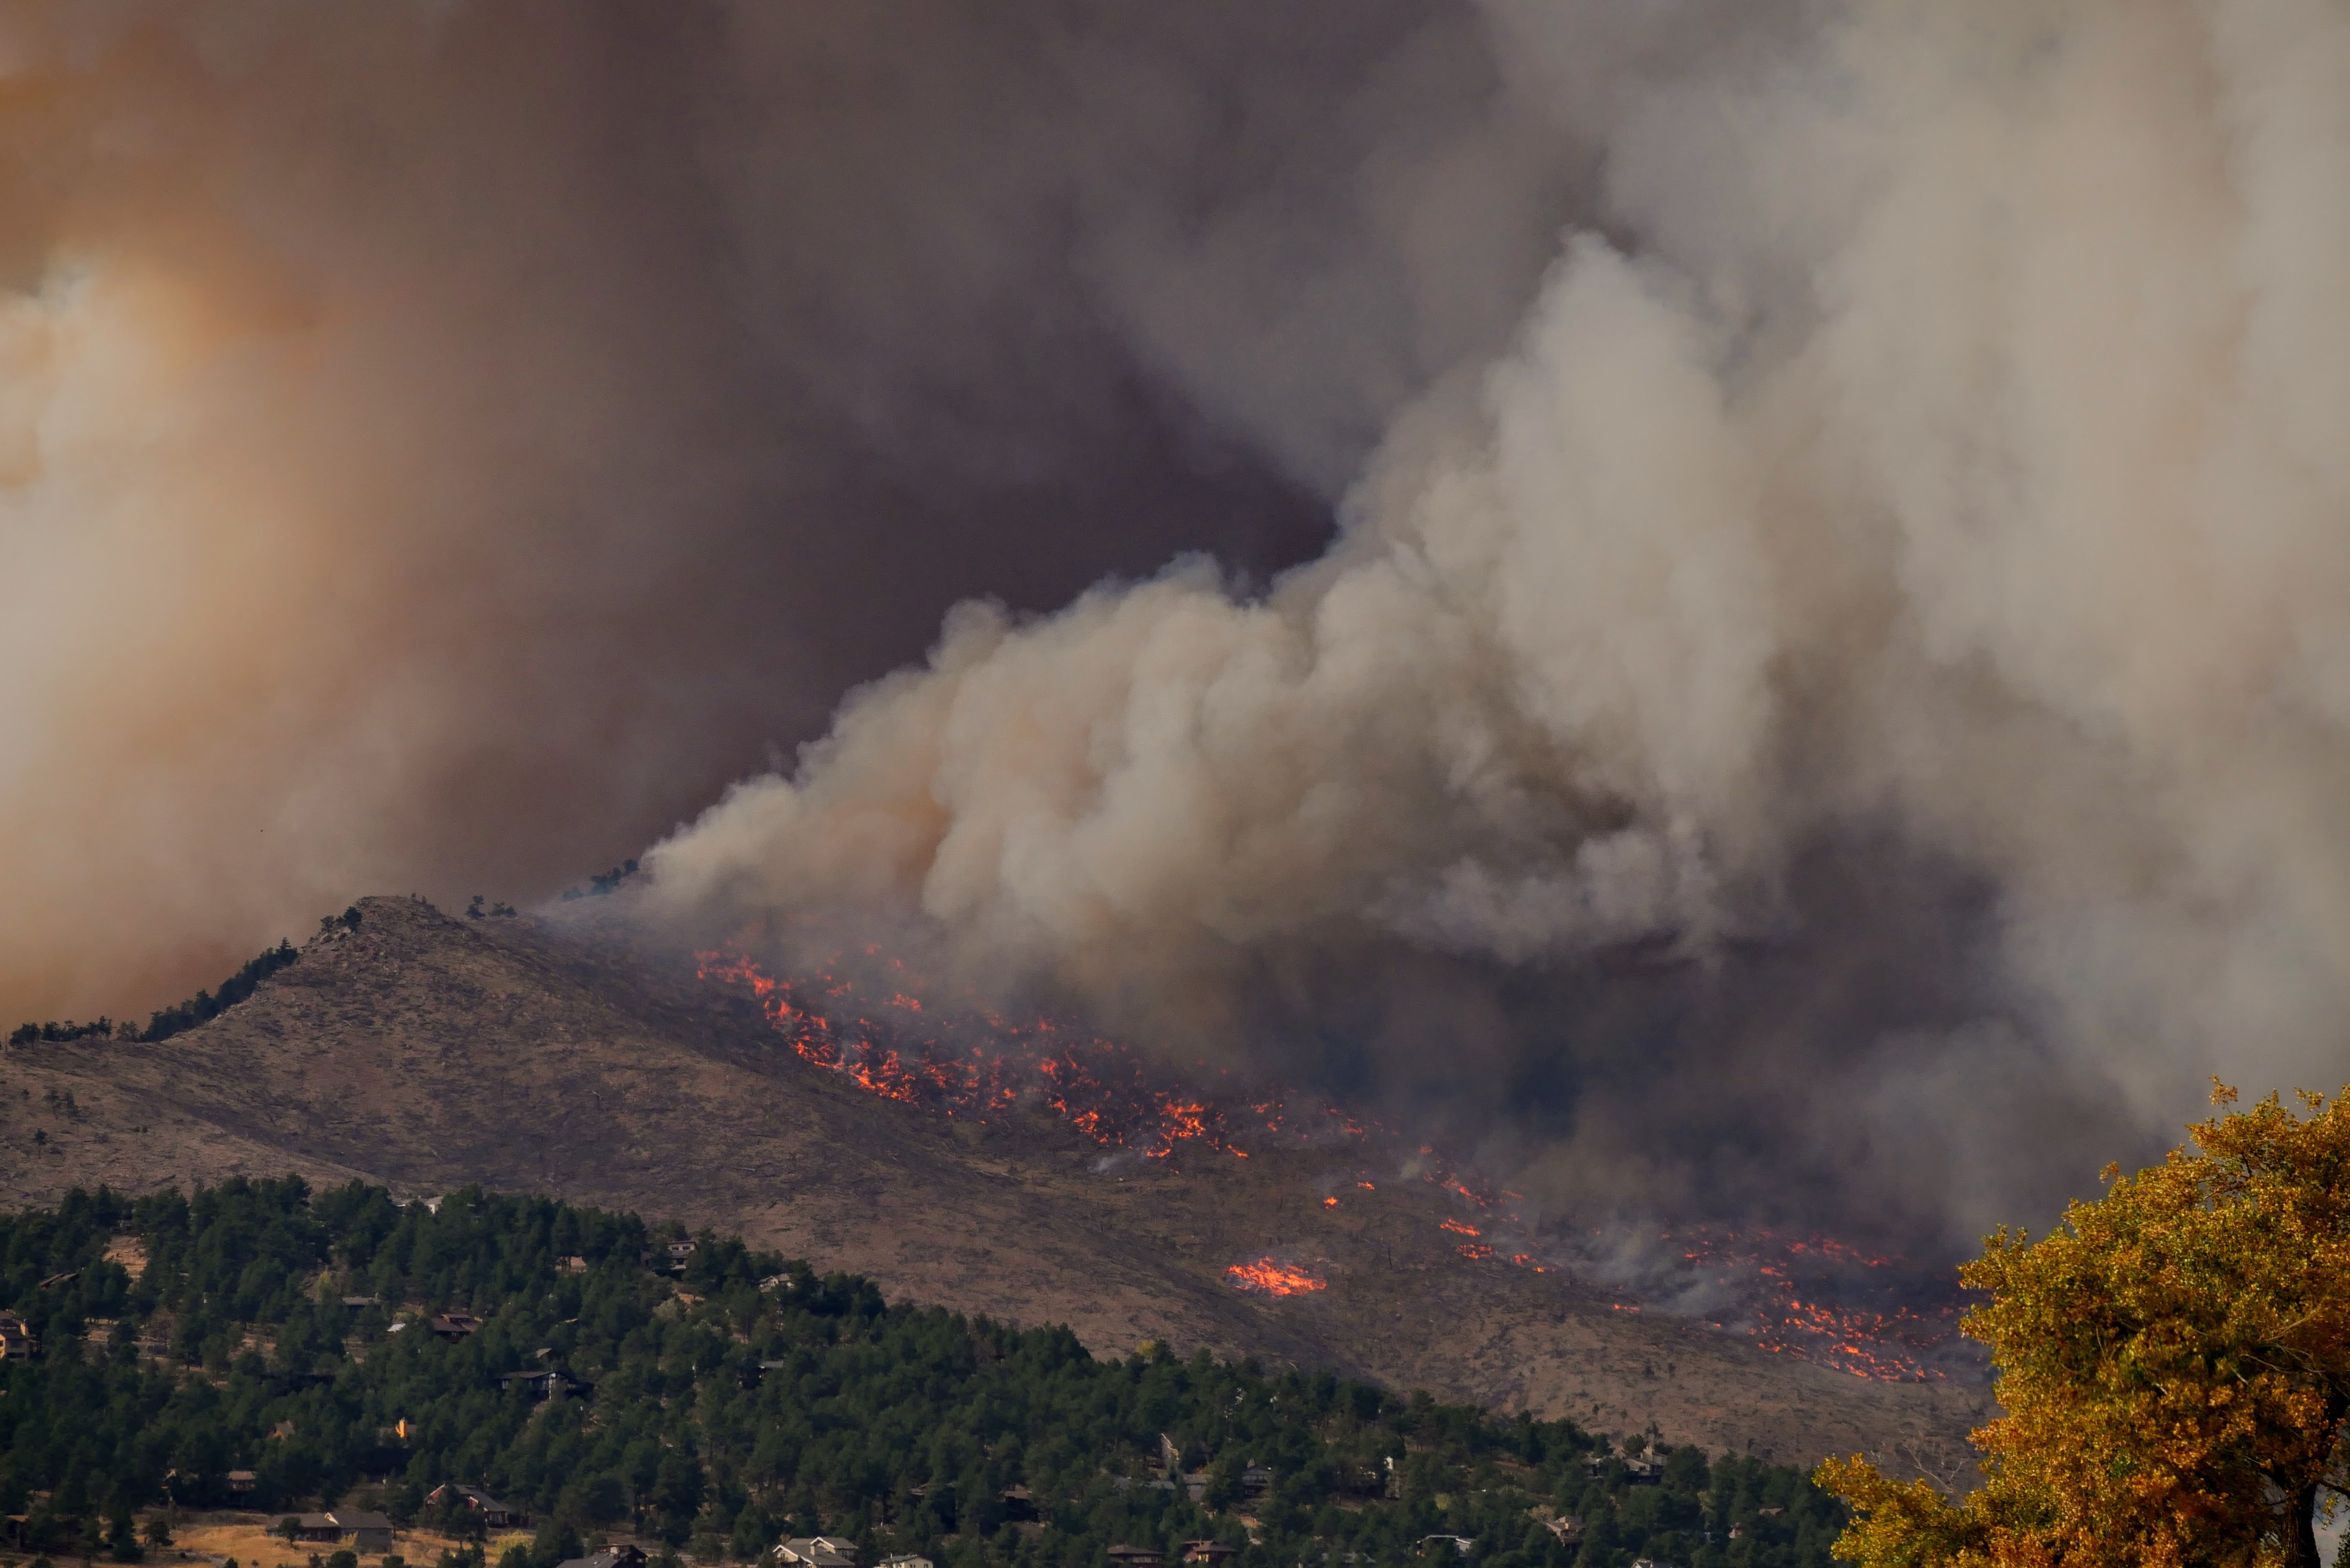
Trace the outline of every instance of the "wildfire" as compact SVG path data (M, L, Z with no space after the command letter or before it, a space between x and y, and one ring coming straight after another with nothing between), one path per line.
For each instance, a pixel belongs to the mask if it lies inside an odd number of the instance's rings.
M697 977L746 991L800 1058L847 1077L869 1093L960 1119L983 1120L1024 1104L1044 1107L1094 1143L1163 1159L1186 1146L1247 1158L1235 1137L1257 1137L1240 1117L1249 1112L1265 1135L1312 1144L1365 1136L1363 1125L1331 1106L1302 1110L1278 1096L1227 1108L1149 1058L1122 1045L1045 1018L1017 1023L977 1006L957 1012L899 988L901 979L870 1004L860 1002L857 981L827 973L805 981L775 978L742 953L721 950L698 954Z
M1268 1256L1252 1262L1230 1265L1225 1272L1235 1287L1245 1293L1285 1296L1326 1290L1326 1282L1301 1268L1283 1263Z
M1688 1275L1728 1290L1738 1304L1713 1316L1718 1325L1748 1335L1762 1349L1827 1366L1866 1380L1942 1381L1965 1356L1957 1341L1957 1322L1963 1306L1954 1283L1928 1275L1903 1259L1871 1253L1827 1237L1787 1238L1764 1230L1744 1233L1702 1225L1659 1238L1679 1245Z
M885 982L867 989L834 971L797 980L776 979L738 951L698 954L700 977L745 992L795 1054L875 1094L953 1118L983 1121L1024 1107L1045 1109L1092 1143L1162 1160L1185 1150L1249 1158L1237 1140L1348 1145L1359 1154L1396 1135L1328 1106L1302 1106L1225 1073L1181 1072L1110 1040L1044 1018L1014 1023L978 1004L957 1008L914 982L900 961L882 961ZM1955 1289L1899 1259L1877 1256L1829 1238L1695 1227L1658 1238L1678 1255L1627 1293L1679 1314L1693 1314L1762 1347L1872 1379L1918 1380L1945 1378L1964 1357L1953 1348L1960 1305ZM1555 1231L1529 1227L1513 1209L1522 1199L1424 1145L1403 1167L1471 1219L1446 1215L1439 1223L1464 1263L1543 1273L1599 1266L1607 1248L1579 1260ZM1305 1270L1267 1258L1226 1269L1236 1289L1281 1297L1327 1288ZM1354 1189L1374 1194L1380 1185L1357 1174ZM1200 1085L1220 1079L1224 1094L1203 1093ZM1617 1302L1616 1311L1640 1312L1639 1302Z

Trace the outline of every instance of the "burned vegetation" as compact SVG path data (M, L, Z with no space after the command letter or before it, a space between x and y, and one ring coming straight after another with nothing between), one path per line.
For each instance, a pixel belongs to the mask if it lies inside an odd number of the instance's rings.
M887 1301L869 1282L754 1251L721 1236L658 1231L635 1217L469 1189L428 1205L359 1184L318 1193L290 1179L140 1198L77 1192L57 1210L0 1218L0 1306L31 1350L0 1356L0 1513L20 1516L26 1550L61 1552L161 1503L293 1514L368 1487L396 1521L421 1519L451 1485L494 1495L537 1540L501 1550L503 1568L541 1568L598 1537L709 1562L757 1560L781 1540L821 1536L851 1543L860 1563L915 1552L950 1568L1097 1565L1110 1556L1238 1562L1238 1568L1465 1557L1499 1568L1619 1567L1639 1554L1700 1568L1823 1564L1844 1514L1793 1469L1604 1439L1564 1422L1509 1419L1338 1378L1144 1347L1120 1359L1095 1359L1071 1334Z

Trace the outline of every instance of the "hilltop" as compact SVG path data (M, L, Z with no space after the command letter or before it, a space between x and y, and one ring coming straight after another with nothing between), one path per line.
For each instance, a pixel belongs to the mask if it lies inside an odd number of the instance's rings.
M1028 1324L1066 1324L1096 1354L1120 1355L1147 1341L1335 1372L1437 1397L1790 1462L1863 1449L1898 1468L1960 1474L1964 1431L1990 1408L1981 1385L1875 1382L1761 1350L1739 1338L1626 1304L1575 1278L1464 1260L1442 1223L1456 1211L1432 1183L1384 1181L1359 1189L1345 1154L1308 1147L1261 1149L1252 1158L1111 1162L1061 1121L1020 1114L975 1126L877 1097L784 1048L758 1007L673 959L637 951L588 919L530 917L467 920L406 898L370 898L221 1015L159 1042L89 1039L12 1044L0 1114L0 1180L24 1202L53 1202L76 1185L130 1192L297 1172L320 1185L363 1179L411 1197L480 1185L672 1219L874 1280L888 1293ZM1308 1259L1324 1288L1275 1298L1235 1290L1232 1266L1267 1256Z

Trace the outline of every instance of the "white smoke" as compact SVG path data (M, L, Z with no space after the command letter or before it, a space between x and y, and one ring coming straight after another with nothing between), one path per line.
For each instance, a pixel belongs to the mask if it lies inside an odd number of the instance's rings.
M973 960L1071 988L1130 1025L1232 1023L1270 962L1421 947L1560 973L1636 941L1706 961L1790 928L1792 876L1816 846L1881 834L1993 888L1986 971L2000 1019L1832 1043L1807 1111L1775 1124L1827 1161L1898 1163L1842 1147L1922 1120L1962 1191L1918 1195L1964 1227L2011 1215L2028 1168L2085 1173L2103 1149L2035 1147L2000 1160L2039 1092L2166 1127L2209 1071L2253 1085L2330 1081L2350 992L2350 13L2328 0L2002 0L1938 6L1855 4L1593 87L1590 18L1571 7L1496 6L1489 19L1513 116L1534 124L1565 98L1599 125L1607 224L1571 234L1505 354L1441 379L1393 419L1328 556L1251 598L1195 561L1024 623L978 604L952 615L931 662L857 692L792 774L753 779L652 855L660 891L677 907L748 910L862 904L913 909ZM1577 1180L1627 1147L1591 1115L1542 1161ZM2015 1116L1942 1115L1984 1073ZM1644 1101L1646 1137L1676 1113L1663 1093Z

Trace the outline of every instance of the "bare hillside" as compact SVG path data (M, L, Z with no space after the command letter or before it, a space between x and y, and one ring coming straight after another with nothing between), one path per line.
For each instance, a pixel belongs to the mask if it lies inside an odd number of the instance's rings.
M1031 1323L1066 1322L1096 1350L1121 1353L1143 1339L1339 1369L1453 1397L1792 1460L1864 1449L1902 1467L1958 1474L1965 1428L1988 1412L1981 1386L1873 1382L1761 1350L1706 1327L1635 1313L1566 1277L1462 1259L1444 1229L1442 1194L1415 1182L1360 1185L1344 1150L1274 1149L1246 1158L1101 1162L1098 1149L1043 1116L974 1127L876 1098L784 1049L756 1009L676 965L649 961L572 926L532 918L467 921L406 899L368 899L358 930L314 940L300 959L218 1020L157 1044L98 1040L10 1047L0 1117L0 1180L19 1202L48 1202L77 1183L130 1189L297 1170L321 1182L360 1177L418 1196L475 1182L673 1218L872 1276L891 1293ZM1266 1255L1307 1260L1325 1288L1274 1298L1235 1290L1229 1267Z

